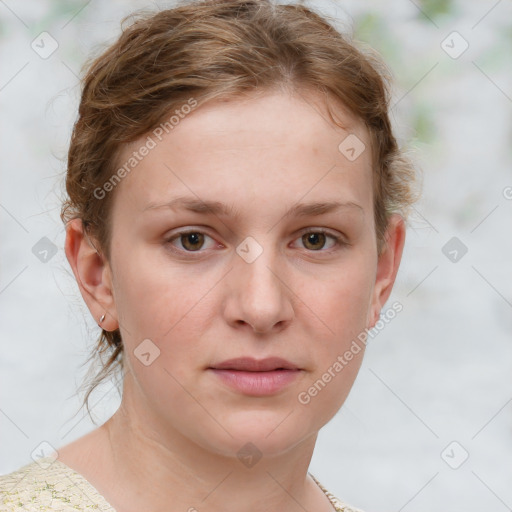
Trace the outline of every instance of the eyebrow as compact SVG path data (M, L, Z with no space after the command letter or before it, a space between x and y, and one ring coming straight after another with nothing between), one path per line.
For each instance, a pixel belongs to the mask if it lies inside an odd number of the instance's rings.
M236 218L240 218L240 213L232 206L216 201L202 200L182 195L162 204L150 203L143 209L143 212L147 211L163 209L182 209L196 213L204 214L232 216ZM318 216L344 209L352 209L359 210L364 216L364 209L357 203L350 201L343 202L335 201L330 201L326 202L322 202L302 203L292 206L284 216L285 217L298 216L296 217Z

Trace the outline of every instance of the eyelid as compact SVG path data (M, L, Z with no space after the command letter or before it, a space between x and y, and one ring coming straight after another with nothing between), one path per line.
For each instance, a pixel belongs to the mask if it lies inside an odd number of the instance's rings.
M344 238L342 234L331 230L327 228L317 227L319 228L313 227L307 227L309 228L304 228L299 231L298 234L301 235L308 233L323 233L330 236L334 238L339 238L340 240L344 240Z

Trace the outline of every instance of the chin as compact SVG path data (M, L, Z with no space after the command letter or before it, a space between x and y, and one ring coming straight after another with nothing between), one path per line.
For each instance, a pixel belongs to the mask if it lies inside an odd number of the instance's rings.
M293 407L288 407L282 410L268 411L257 410L233 413L228 417L224 416L223 427L216 430L217 436L211 436L205 440L210 450L221 455L231 457L241 451L240 457L246 452L254 451L254 455L260 454L266 456L277 456L286 452L317 431L302 417L299 422L297 418L300 408L294 411Z

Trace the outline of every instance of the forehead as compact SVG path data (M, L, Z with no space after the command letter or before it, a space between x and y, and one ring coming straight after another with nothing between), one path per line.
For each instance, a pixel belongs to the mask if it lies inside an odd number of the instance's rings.
M325 105L318 96L310 94L291 95L284 92L274 92L247 98L210 102L182 117L172 129L155 131L125 147L117 164L123 164L149 142L151 148L121 183L116 193L130 199L129 204L141 214L148 206L168 201L173 197L188 195L197 199L208 199L238 204L237 212L250 207L256 211L258 204L267 210L269 204L297 203L301 198L312 200L329 194L331 198L338 195L340 200L363 203L363 209L371 207L372 170L369 134L362 123L344 110L336 108L336 118L340 120L344 128L333 125L329 118Z

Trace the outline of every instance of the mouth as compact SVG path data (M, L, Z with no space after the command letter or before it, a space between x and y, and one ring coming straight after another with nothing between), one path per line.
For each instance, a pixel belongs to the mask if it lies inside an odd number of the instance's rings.
M277 357L273 357L260 360L248 357L241 357L243 358L230 359L214 365L210 367L211 369L222 370L244 371L249 372L265 372L281 370L291 370L289 371L301 370L298 366L291 362L285 359Z
M284 389L303 373L303 370L293 363L281 358L269 358L261 360L257 360L252 358L239 358L226 361L207 368L231 389L243 394L253 396L258 396L273 395Z

